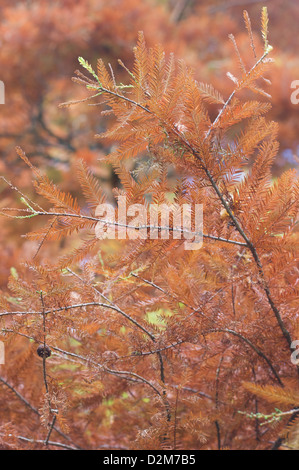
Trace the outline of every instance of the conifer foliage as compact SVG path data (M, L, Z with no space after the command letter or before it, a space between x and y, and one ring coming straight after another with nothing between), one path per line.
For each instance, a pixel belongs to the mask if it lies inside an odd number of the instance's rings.
M70 194L65 193L31 163L21 148L17 153L32 170L37 198L33 201L8 182L23 206L2 209L3 215L29 221L36 228L26 236L36 242L36 252L31 262L12 269L8 291L1 294L1 340L5 342L6 363L1 369L0 383L2 419L0 427L1 448L130 449L266 449L284 447L298 448L298 367L291 360L299 334L297 313L298 303L298 237L299 183L293 170L272 181L271 166L277 153L277 125L264 116L270 108L267 74L272 49L268 40L268 16L265 7L262 11L263 51L255 47L249 15L243 12L252 58L251 68L246 68L233 35L231 40L240 65L239 76L228 75L234 88L227 99L211 86L195 80L193 71L172 56L166 57L160 45L148 50L141 32L134 50L135 61L126 84L118 83L115 74L99 59L96 72L83 57L78 60L87 74L77 71L74 81L88 88L88 99L99 105L104 115L114 116L114 124L98 138L111 142L112 151L106 158L120 178L122 187L114 189L116 212L120 196L126 195L127 204L203 203L203 247L197 251L184 250L184 239L142 239L136 230L136 239L99 240L94 232L98 223L97 206L107 200L105 193L84 162L77 164L77 176L86 202L81 204ZM51 240L82 240L69 253L49 259L44 254L44 248ZM248 167L248 160L253 157L253 166Z

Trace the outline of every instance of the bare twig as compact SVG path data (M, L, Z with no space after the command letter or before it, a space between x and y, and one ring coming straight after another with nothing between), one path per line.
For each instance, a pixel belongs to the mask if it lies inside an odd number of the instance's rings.
M215 385L216 389L215 398L215 402L216 410L218 410L219 406L219 379L221 367L221 365L223 361L223 354L220 359L218 367L216 373L216 383ZM216 418L215 423L217 434L218 450L221 450L221 433L219 421Z
M34 443L46 445L58 447L64 448L68 450L78 450L77 448L58 442L49 441L47 442L49 443L45 444L45 441L41 440L37 440L31 439L21 436L17 436L17 439L30 443Z

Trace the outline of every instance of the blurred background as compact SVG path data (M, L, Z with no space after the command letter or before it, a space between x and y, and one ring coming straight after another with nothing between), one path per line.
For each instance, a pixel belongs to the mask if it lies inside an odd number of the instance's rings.
M202 82L211 83L227 98L235 86L225 73L235 71L237 67L233 47L227 36L233 32L246 64L252 63L248 46L248 39L243 20L243 9L250 14L256 44L262 48L260 33L260 9L266 5L269 13L270 44L274 47L273 56L275 61L268 76L273 85L266 85L266 91L272 95L272 110L269 117L279 123L280 151L272 173L274 178L286 169L298 167L299 144L299 106L291 103L291 83L299 78L298 31L299 17L299 2L295 0L244 1L240 0L85 0L30 0L24 1L0 0L0 79L5 83L5 105L0 105L0 173L29 195L33 194L31 173L16 155L15 145L22 147L33 163L43 169L54 182L80 199L80 190L72 169L77 159L84 159L106 188L117 186L118 182L110 167L98 160L111 150L93 136L109 126L109 119L100 115L101 108L83 103L75 107L58 109L60 103L87 97L87 91L70 80L78 66L78 56L82 56L96 68L96 59L101 58L112 66L119 82L127 83L126 73L117 63L118 57L130 68L132 64L132 49L135 44L138 31L143 30L148 45L162 43L167 53L174 52L177 58L183 58L195 71L196 78ZM31 258L37 245L19 237L32 227L32 220L7 222L0 219L0 287L6 285L10 270L19 258ZM18 198L4 182L0 181L1 207L14 206ZM49 253L55 256L57 247L50 246ZM63 240L58 249L63 250Z

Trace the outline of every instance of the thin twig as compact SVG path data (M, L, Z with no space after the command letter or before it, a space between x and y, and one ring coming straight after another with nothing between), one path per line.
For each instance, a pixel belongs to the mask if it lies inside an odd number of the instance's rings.
M233 335L237 337L243 341L256 352L257 355L261 357L266 361L272 372L278 382L282 387L284 386L279 376L272 363L264 353L247 338L240 333L235 331L231 329L223 328L215 328L202 332L202 336L210 333L220 332L227 333Z
M56 420L56 415L54 415L52 421L52 423L50 425L48 434L44 442L45 445L48 445L49 444L49 440L52 432L53 431Z
M136 325L137 324L151 339L155 344L156 340L156 337L137 322L129 315L127 314L121 309L117 306L101 292L95 287L93 285L92 288L96 293L102 297L107 301L110 303L111 307L116 307L117 311L120 313ZM165 379L164 366L163 359L160 351L156 351L159 359L160 365L160 374L161 380L164 384L165 383ZM79 275L75 273L69 268L67 268L68 272L70 272L73 276L77 277L80 281L84 283L85 282Z
M77 448L58 442L49 441L46 445L53 446L64 448L68 450L78 450ZM31 439L21 436L17 436L17 439L27 442L34 443L42 444L45 445L45 441L41 440L37 440Z
M0 375L0 381L8 388L33 412L38 416L40 417L41 416L40 412L25 399L19 392L2 377ZM54 425L53 429L64 438L69 441L71 442L71 441L70 437L66 435L56 427ZM78 448L76 449L80 449L79 445L73 444ZM28 338L28 336L17 333L21 336L24 336ZM9 332L13 332L13 330L4 330Z
M86 358L83 356L67 351L61 349L50 344L48 345L52 350L57 351L68 356L76 358L84 362L84 363L91 364L102 370L107 373L116 376L120 378L129 380L131 375L132 376L139 380L139 383L148 385L150 387L162 398L162 394L153 384L143 377L133 372L129 371L122 371L111 369L95 361L90 358ZM24 337L30 340L34 340L37 343L42 343L42 341L39 341L35 338L25 334L17 332L13 330L5 329L1 330L5 332L10 332Z
M220 359L218 367L216 373L216 384L215 403L216 409L218 412L219 404L219 379L221 367L221 365L223 361L223 354ZM217 419L215 421L216 431L217 429L217 434L218 450L221 450L221 432L219 423Z

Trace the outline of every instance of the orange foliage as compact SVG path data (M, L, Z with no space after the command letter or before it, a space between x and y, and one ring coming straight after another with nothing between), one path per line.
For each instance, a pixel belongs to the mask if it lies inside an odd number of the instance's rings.
M299 186L295 171L289 169L273 182L271 168L278 154L278 125L264 116L270 112L268 92L272 49L267 42L267 12L263 8L261 40L252 33L248 15L244 13L247 31L222 44L208 44L209 28L215 28L220 43L230 25L235 32L239 26L228 18L224 24L221 10L196 22L191 6L169 18L164 8L140 1L110 2L98 9L99 2L69 2L52 6L42 1L28 6L8 5L4 13L8 23L16 25L11 40L21 57L25 46L20 36L41 46L27 57L28 74L21 74L19 86L14 85L13 98L23 113L13 116L3 115L4 134L13 131L22 137L3 136L7 152L7 173L13 160L12 141L29 149L27 157L18 145L17 152L22 160L13 183L3 182L2 214L14 218L4 231L21 226L28 238L13 260L8 288L4 287L1 296L1 340L5 342L6 363L0 367L1 448L162 449L265 449L290 443L285 432L298 426L298 367L291 362L292 342L298 338L298 236ZM204 214L202 249L187 252L181 239L157 240L98 240L94 231L99 221L95 207L105 201L117 204L123 194L129 203L149 204L149 200L160 203L203 203ZM51 99L70 98L73 91L64 80L64 72L74 66L73 57L81 55L92 63L100 48L103 56L95 73L84 59L79 60L88 75L79 70L73 80L88 87L77 93L81 105L74 109L67 103L63 122L52 120ZM148 48L141 33L132 60L126 54L135 34L120 17L120 13L132 17L136 27L144 16L156 19L158 39L170 38L166 53L160 45ZM229 42L235 50L238 69L232 69L230 94L222 84L223 76L221 69L214 75L213 86L204 84L213 71L202 68L205 61L213 58L219 45L219 56L227 57ZM48 157L60 160L60 153L71 154L80 190L73 188L73 172L64 178L51 167L45 171L36 164L45 149ZM101 155L106 164L96 165L97 151L79 119L86 102L96 103L102 114L90 113L91 126L100 131ZM185 63L172 58L170 45L188 43L188 35L207 41L194 73L187 64L194 61L195 46L191 45ZM106 63L107 55L120 51L125 67L114 62L115 74ZM47 59L50 48L61 46L57 68ZM61 27L70 7L74 8L74 28ZM32 172L36 196L22 192ZM272 416L269 424L260 427L259 414ZM16 208L9 207L12 191L17 197ZM108 168L114 169L113 191L109 190L111 178ZM70 116L74 121L70 138L67 130ZM276 419L273 404L280 407L280 420ZM26 249L26 263L16 260ZM17 74L18 60L14 57L11 64ZM8 242L4 260L13 248ZM101 45L89 51L89 43ZM23 133L27 122L32 131ZM3 284L9 261L5 273L0 273ZM22 92L24 85L30 96Z

